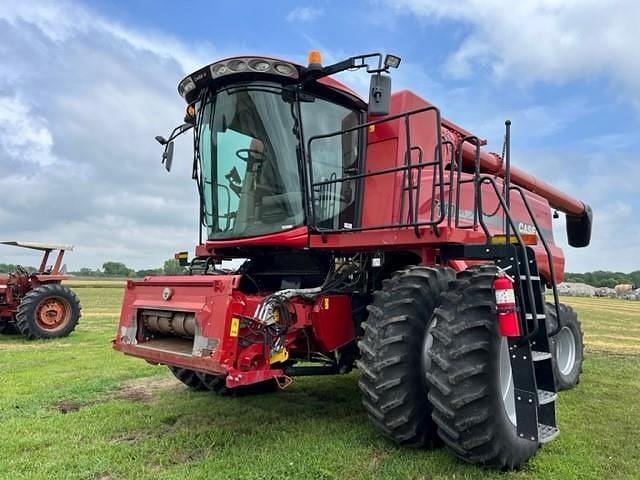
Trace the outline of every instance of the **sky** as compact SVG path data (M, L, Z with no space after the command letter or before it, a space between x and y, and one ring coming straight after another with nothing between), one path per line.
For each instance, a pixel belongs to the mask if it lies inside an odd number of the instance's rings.
M309 49L320 49L326 63L374 50L400 55L404 61L393 75L394 89L408 88L438 106L444 116L489 141L489 150L501 151L504 119L512 119L512 163L590 204L595 212L592 245L585 249L566 248L567 271L614 270L627 272L640 269L640 57L635 50L640 43L640 2L633 0L521 0L506 7L501 0L385 0L293 2L289 1L259 2L80 1L0 0L0 239L73 243L77 249L67 257L68 268L99 267L107 260L121 261L136 269L156 267L178 250L192 250L197 241L197 194L190 176L191 154L190 141L178 142L171 175L160 167L161 150L152 137L166 134L183 118L184 106L175 89L180 78L200 67L227 56L246 54L271 55L303 63ZM36 264L35 257L15 248L1 247L0 263ZM360 92L366 91L367 76L350 74L344 79ZM555 223L556 243L566 246L563 217Z

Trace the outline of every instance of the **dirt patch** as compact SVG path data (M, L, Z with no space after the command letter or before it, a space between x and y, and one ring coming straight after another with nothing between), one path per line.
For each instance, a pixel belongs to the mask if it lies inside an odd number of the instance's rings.
M130 432L126 433L120 434L111 438L110 442L116 444L133 444L139 441L147 440L153 438L149 433L141 432Z
M126 382L121 385L120 389L112 394L111 399L115 399L146 403L152 402L159 392L176 389L180 386L177 381L171 377L161 377L163 378L150 377L131 380Z
M388 457L388 454L377 451L375 451L371 456L370 462L371 466L373 469L377 469L380 465L383 460Z
M82 404L78 402L68 401L62 401L56 404L56 408L60 413L65 414L77 411L86 406L86 404Z
M124 400L132 402L147 403L153 402L159 392L178 389L180 385L176 380L171 377L152 377L131 380L123 383L117 390L108 393L102 397L96 400L85 402L79 402L67 400L63 400L56 403L54 409L63 414L76 412L83 408L97 405L108 402L112 400Z
M182 452L177 454L175 463L180 464L202 460L208 456L210 452L210 449L206 449L202 448L203 449L198 449L186 452Z

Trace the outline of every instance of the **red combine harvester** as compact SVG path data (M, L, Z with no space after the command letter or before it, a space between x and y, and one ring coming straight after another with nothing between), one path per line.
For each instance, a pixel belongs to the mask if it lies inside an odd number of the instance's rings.
M32 273L19 266L7 276L0 278L0 333L16 331L30 339L45 339L65 337L75 329L81 315L81 306L74 292L60 283L68 278L61 270L64 253L73 250L73 246L30 242L4 241L0 244L20 247L44 252L38 271ZM59 251L53 266L46 265L52 251Z
M188 276L154 277L128 282L114 348L152 363L167 365L178 379L193 389L228 393L245 390L257 392L288 385L297 376L347 373L357 366L364 408L382 433L399 444L426 448L441 439L450 450L466 461L504 468L517 468L559 433L555 416L556 390L576 385L582 364L582 335L575 313L558 302L556 284L564 275L564 256L552 237L552 208L566 213L569 244L580 248L590 244L591 208L510 165L510 128L507 124L503 156L482 150L485 141L441 117L439 109L407 90L391 94L389 71L400 64L399 57L368 54L323 67L318 52L311 52L307 67L270 57L235 57L211 64L182 79L177 90L187 103L186 120L167 138L155 137L164 147L163 162L170 171L174 138L193 128L194 155L193 174L200 196L200 238ZM372 75L369 103L330 76L337 72L362 68ZM231 273L221 270L222 260L245 259L241 267ZM544 288L552 289L554 302L545 303Z

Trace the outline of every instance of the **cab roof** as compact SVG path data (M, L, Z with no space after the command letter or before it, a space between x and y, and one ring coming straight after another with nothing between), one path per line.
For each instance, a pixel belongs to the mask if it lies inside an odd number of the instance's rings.
M235 56L219 60L205 66L185 77L178 85L178 92L189 104L195 102L203 88L217 87L247 80L268 80L288 84L295 84L300 82L302 77L306 71L306 67L296 63L272 57L260 56ZM344 84L329 76L307 81L310 87L314 85L324 87L365 109L367 105L360 95Z

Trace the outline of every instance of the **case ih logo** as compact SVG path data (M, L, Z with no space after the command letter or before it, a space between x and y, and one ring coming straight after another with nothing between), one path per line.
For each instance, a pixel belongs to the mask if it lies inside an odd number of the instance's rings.
M518 225L518 229L520 233L525 234L536 234L538 233L534 225L527 224L520 222Z

